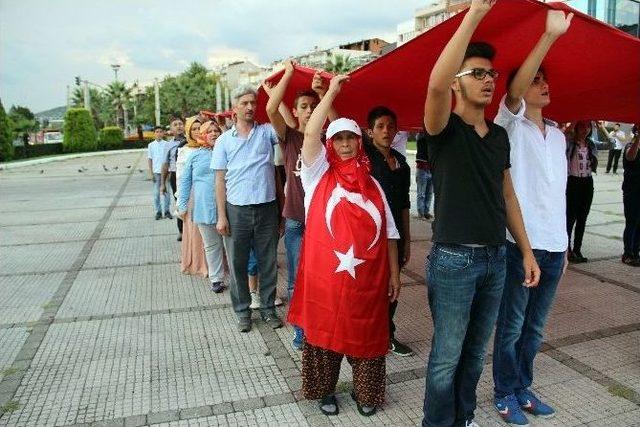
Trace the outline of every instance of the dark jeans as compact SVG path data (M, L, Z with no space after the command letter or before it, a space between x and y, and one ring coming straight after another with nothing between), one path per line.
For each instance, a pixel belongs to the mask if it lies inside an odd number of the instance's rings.
M586 225L586 221L589 213L593 197L594 189L592 177L580 177L568 176L566 193L567 207L566 213L567 217L567 230L569 241L569 248L573 248L573 252L580 252ZM571 234L575 224L575 231L574 244L571 246Z
M177 191L176 180L176 173L174 172L169 172L169 179L173 193L174 200L177 202L177 200L175 196L175 191ZM177 227L180 234L182 234L183 230L183 221L178 216L177 219Z
M522 285L525 277L522 263L523 259L520 251L514 243L507 243L506 279L495 334L493 360L493 373L495 397L501 398L530 387L533 381L533 362L543 340L543 332L547 317L554 300L558 283L561 278L566 255L565 252L551 252L543 250L534 250L534 255L541 270L541 276L537 287L528 288Z
M623 235L624 249L624 255L628 256L637 257L640 255L640 189L637 191L631 191L623 192L623 198L625 221L625 226Z
M476 402L476 387L483 369L487 345L497 318L505 279L505 245L474 248L458 245L447 245L435 243L428 260L428 296L434 328L431 351L427 368L426 387L422 427L437 427L464 426L466 420L473 419Z
M396 328L395 324L393 320L398 304L398 299L394 300L396 301L390 303L389 308L389 327L390 339L394 338ZM398 262L399 268L403 268L404 250L404 244L405 240L401 238L396 241L397 243Z
M613 172L616 173L618 168L619 158L620 160L622 150L620 149L610 149L608 155L608 160L606 168L606 172L609 173L613 164Z
M260 284L259 289L262 315L275 313L274 301L276 296L277 268L276 262L278 237L278 211L276 201L262 204L242 206L238 206L227 203L226 207L231 236L224 236L224 245L229 263L230 275L230 294L233 308L238 317L251 317L251 312L249 308L251 300L248 284L248 268L249 254L252 244L257 259L260 276Z

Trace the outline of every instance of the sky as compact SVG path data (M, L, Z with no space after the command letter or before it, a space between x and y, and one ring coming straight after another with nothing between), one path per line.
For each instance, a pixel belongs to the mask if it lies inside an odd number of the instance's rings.
M122 64L117 78L131 84L136 80L145 85L169 74L179 74L194 60L210 68L230 60L247 59L261 65L268 65L272 61L307 52L317 46L322 49L334 47L342 43L376 37L395 42L396 28L399 23L412 18L415 10L428 4L434 0L363 0L357 1L335 0L172 0L107 0L101 1L61 0L0 0L0 98L6 110L12 105L23 105L36 112L63 105L66 101L66 85L73 85L75 75L104 86L114 79L110 63Z

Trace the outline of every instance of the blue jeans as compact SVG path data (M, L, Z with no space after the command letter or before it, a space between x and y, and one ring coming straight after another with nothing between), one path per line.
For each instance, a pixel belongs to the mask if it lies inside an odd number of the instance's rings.
M254 241L252 240L250 245L250 249L247 268L248 274L250 276L257 276L258 274L258 260L257 260L254 248Z
M430 170L416 169L417 198L417 208L419 216L423 216L429 213L432 196L432 176Z
M288 274L288 298L290 302L293 295L295 282L297 274L299 261L301 243L305 227L304 223L290 218L286 218L285 222L284 241L286 253ZM304 337L302 329L295 325L293 325L294 329L300 334L300 338Z
M543 331L547 317L555 297L556 290L561 277L565 260L565 252L550 252L542 250L533 250L534 254L541 271L540 281L537 287L529 288L522 286L524 275L521 252L514 243L507 243L507 270L504 290L498 318L494 342L493 367L495 397L500 398L531 387L533 379L533 362L543 340Z
M464 426L466 420L472 420L476 404L476 387L483 369L487 345L497 318L505 277L505 249L504 245L475 248L459 245L451 245L434 243L428 262L428 296L434 328L431 351L427 368L423 426L434 427Z
M166 181L166 188L165 192L162 196L160 192L161 180L161 174L157 173L154 173L153 192L153 200L155 212L161 214L170 212L170 196L173 192L170 182ZM161 199L162 197L163 206L161 206Z

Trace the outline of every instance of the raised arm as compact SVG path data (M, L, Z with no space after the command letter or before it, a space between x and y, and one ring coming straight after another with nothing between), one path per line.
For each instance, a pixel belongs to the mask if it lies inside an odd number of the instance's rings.
M508 89L506 100L506 106L511 112L516 113L520 107L522 99L533 81L538 70L543 60L554 42L568 30L574 13L569 13L566 17L563 11L557 10L548 10L545 31L522 65L518 70Z
M451 85L463 62L466 49L475 30L483 18L495 4L496 0L472 0L471 5L460 25L441 53L432 70L429 80L425 104L424 121L427 132L432 135L437 135L445 128L451 113Z
M313 91L317 93L320 100L322 100L327 91L327 85L324 78L322 76L320 71L316 71L316 73L314 74L311 87ZM333 121L340 117L339 116L333 105L332 105L328 112L328 117L329 121Z
M286 90L294 72L294 65L293 60L289 59L285 61L285 70L283 75L278 83L275 87L271 87L267 82L263 83L263 87L265 91L269 96L269 100L266 106L266 111L270 121L276 133L281 140L284 139L288 122L283 115L280 107L283 106L285 111L291 114L283 103L282 103ZM294 123L293 127L298 127ZM294 122L295 123L295 119L291 116Z
M320 152L322 144L321 139L321 132L329 111L331 110L333 102L339 92L342 84L350 78L345 75L335 75L332 79L325 95L311 115L305 129L302 150L302 156L303 162L307 165L312 164Z

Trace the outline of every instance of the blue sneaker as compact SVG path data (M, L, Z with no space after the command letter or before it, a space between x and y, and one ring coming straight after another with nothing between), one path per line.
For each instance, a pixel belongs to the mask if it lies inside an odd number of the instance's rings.
M543 418L551 418L555 416L555 410L551 407L540 400L534 393L527 389L517 392L516 393L516 397L522 409L535 416Z
M504 397L494 399L494 406L504 421L511 426L528 427L529 425L528 420L521 409L518 400L514 394L511 394Z
M294 329L294 337L292 341L292 347L293 349L298 351L302 350L303 345L304 341L304 333L302 329L294 325L293 327Z

